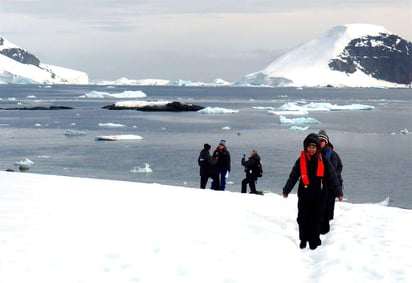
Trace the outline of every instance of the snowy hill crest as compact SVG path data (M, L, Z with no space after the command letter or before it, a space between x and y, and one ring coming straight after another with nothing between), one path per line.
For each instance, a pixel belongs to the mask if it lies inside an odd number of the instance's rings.
M354 24L334 27L319 37L285 54L260 71L246 75L236 84L241 85L295 86L316 87L320 86L353 87L390 87L409 86L412 81L412 43L387 31L384 27L365 24Z
M0 36L0 83L35 84L88 84L88 77L86 73L61 67L44 64L42 64L38 58L24 49L17 46Z

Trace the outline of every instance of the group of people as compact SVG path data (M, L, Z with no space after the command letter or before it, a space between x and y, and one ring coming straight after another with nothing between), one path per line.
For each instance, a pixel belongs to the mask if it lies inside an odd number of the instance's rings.
M211 188L213 190L225 190L226 185L226 181L229 175L231 168L231 158L229 150L227 149L225 140L220 140L218 145L211 155L211 145L206 143L200 153L198 159L198 163L200 167L200 188L205 189L209 178L212 179ZM260 193L256 189L256 182L259 173L260 157L256 150L252 150L250 157L246 160L245 154L241 160L241 163L245 168L246 177L242 181L241 193L246 193L248 184L250 188L250 193L256 194Z
M334 217L334 209L336 197L339 201L343 200L342 162L335 150L325 130L321 130L317 133L311 133L303 140L303 149L295 163L283 188L283 197L287 198L295 185L299 180L298 193L298 215L297 219L299 230L300 248L304 250L309 242L309 248L313 250L321 245L320 235L328 233L330 229L330 222ZM200 188L205 189L209 178L212 179L211 189L218 190L225 190L226 180L230 172L231 166L230 153L227 148L225 140L221 140L212 155L210 152L211 148L210 144L205 144L198 158L198 163L200 167ZM250 188L250 193L258 194L256 187L256 181L259 176L259 165L261 167L261 158L255 149L251 153L247 161L245 154L241 160L241 165L245 167L246 177L242 180L241 193L247 193L247 184Z
M226 184L226 180L230 172L231 168L231 160L230 153L226 147L226 141L221 139L219 143L212 155L210 154L211 146L206 143L200 153L198 159L198 163L200 167L200 188L205 189L209 178L213 179L212 180L211 189L216 190L225 190Z

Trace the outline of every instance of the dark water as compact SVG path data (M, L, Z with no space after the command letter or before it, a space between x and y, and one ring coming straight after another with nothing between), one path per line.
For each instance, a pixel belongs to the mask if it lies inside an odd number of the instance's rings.
M195 187L199 185L197 157L205 141L215 147L221 139L225 139L232 156L232 169L227 190L240 191L240 183L244 175L240 160L243 154L247 154L253 149L257 149L263 160L264 176L258 182L258 189L280 193L292 166L302 148L302 141L308 133L326 129L335 148L343 160L344 193L348 201L354 203L379 202L390 196L390 206L412 209L412 134L400 134L401 129L412 131L412 89L307 89L299 90L292 88L179 87L105 86L55 86L49 87L0 85L0 107L71 106L73 110L34 111L0 110L1 150L0 168L18 170L14 163L27 157L35 163L28 172L48 174L112 179ZM174 113L128 111L109 111L101 107L125 99L107 98L82 98L84 94L93 90L111 93L119 93L126 90L141 90L147 94L146 100L160 99L185 101L204 106L219 107L240 110L234 114L205 115L196 112ZM267 111L254 109L255 106L278 107L285 103L298 101L327 102L340 105L365 104L376 107L369 111L310 112L309 116L318 119L322 124L311 125L308 131L301 132L290 131L290 125L280 125L278 116L268 115ZM142 136L144 140L134 141L102 142L94 140L97 135L132 134ZM143 167L147 162L153 170L152 174L130 173L135 166ZM68 129L85 131L85 136L70 137L64 136ZM102 128L98 123L112 123L126 125L120 128Z

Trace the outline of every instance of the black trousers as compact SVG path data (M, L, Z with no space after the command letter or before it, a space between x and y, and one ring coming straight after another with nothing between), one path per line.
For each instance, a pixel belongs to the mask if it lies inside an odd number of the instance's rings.
M252 193L256 193L256 187L255 185L256 179L251 177L247 177L242 180L241 194L242 193L246 193L247 191L247 184L249 184L251 194Z
M320 234L322 218L323 208L323 201L325 201L321 199L307 200L302 200L300 197L298 200L298 216L297 221L299 225L299 236L300 240L305 242L309 241L310 245L315 245L320 243Z
M216 190L220 190L220 183L219 176L216 174L211 174L207 175L201 176L200 183L200 187L201 189L205 189L209 178L211 178L213 180L214 184L218 184L217 185L214 189Z

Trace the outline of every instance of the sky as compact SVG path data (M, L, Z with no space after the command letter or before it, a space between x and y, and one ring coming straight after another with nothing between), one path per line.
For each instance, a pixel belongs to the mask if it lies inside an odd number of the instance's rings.
M6 283L35 282L49 283L104 282L185 282L214 283L287 282L302 283L311 282L408 283L412 281L412 245L407 224L411 222L412 210L387 207L388 199L378 203L352 204L346 201L335 203L335 219L331 223L331 231L325 235L321 235L322 245L315 250L299 249L298 228L296 221L297 211L297 196L293 193L284 199L280 194L268 193L263 196L224 191L217 191L130 182L68 177L4 171L0 173L0 264L0 281Z
M0 34L15 44L27 50L38 57L42 63L60 66L86 72L91 80L114 80L123 77L130 79L161 79L174 80L178 79L209 82L217 78L233 82L245 75L263 69L281 55L317 37L336 25L359 23L364 23L384 26L387 30L412 41L412 0L357 0L341 1L325 0L309 1L281 0L277 1L261 0L250 1L244 0L207 1L191 0L115 0L74 0L70 1L54 0L0 0Z

